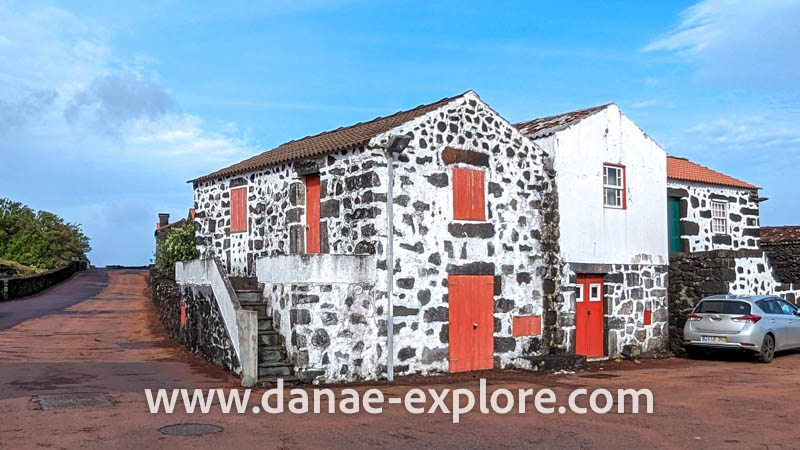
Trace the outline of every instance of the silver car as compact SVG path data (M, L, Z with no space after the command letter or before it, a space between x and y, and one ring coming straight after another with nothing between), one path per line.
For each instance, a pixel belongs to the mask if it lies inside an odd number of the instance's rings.
M705 349L740 349L753 352L760 361L767 363L773 359L775 351L787 350L800 347L800 309L776 296L749 296L715 295L703 299L688 316L684 328L684 344L690 357L697 357Z

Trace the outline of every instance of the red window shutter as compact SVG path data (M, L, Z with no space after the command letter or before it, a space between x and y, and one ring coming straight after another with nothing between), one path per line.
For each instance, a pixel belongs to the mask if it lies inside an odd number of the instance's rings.
M485 201L484 182L485 178L484 171L459 168L453 168L453 209L454 219L459 220L476 220L480 221L485 220Z
M542 334L541 326L541 316L515 316L513 319L513 337L528 336L537 336Z
M306 177L306 223L307 227L306 242L306 253L313 254L320 253L320 178L319 174L313 174Z
M231 224L230 229L231 233L243 232L247 232L247 187L231 189Z
M482 221L485 220L485 203L484 180L484 172L479 170L471 170L470 198L471 206L471 218L474 220L478 220Z

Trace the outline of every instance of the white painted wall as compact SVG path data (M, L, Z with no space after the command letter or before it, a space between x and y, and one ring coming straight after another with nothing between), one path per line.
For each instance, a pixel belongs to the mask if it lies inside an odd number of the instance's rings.
M256 260L256 275L260 283L374 283L376 274L376 258L372 255L303 254L302 254L258 257Z
M213 259L196 259L175 263L175 280L180 285L210 286L222 317L233 347L240 362L241 366L242 385L248 387L254 385L257 378L258 353L257 334L257 312L241 308L238 297L223 272Z
M668 264L666 188L666 153L613 104L606 108L549 137L536 140L538 144L553 155L558 183L562 255L569 262L619 264ZM603 200L603 163L626 165L627 210L605 208Z

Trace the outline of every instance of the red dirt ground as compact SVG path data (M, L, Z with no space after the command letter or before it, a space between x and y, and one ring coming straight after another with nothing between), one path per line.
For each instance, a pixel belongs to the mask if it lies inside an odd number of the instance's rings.
M357 448L370 447L439 448L446 447L643 448L795 448L800 446L800 430L795 423L800 414L800 354L784 354L765 366L737 356L705 361L678 359L595 363L585 372L561 375L515 371L492 371L433 377L400 378L393 384L382 382L350 386L360 392L378 386L386 397L401 396L411 388L470 389L477 392L479 377L486 377L490 389L554 389L562 406L571 390L578 388L596 389L647 388L654 392L654 414L538 414L528 402L528 414L480 414L477 410L463 416L460 424L451 424L451 416L443 413L412 415L399 405L385 405L383 414L255 415L251 413L223 415L215 407L212 414L148 413L144 388L236 388L238 380L174 343L165 335L148 295L145 272L118 270L84 272L48 293L19 302L41 302L54 295L85 295L86 300L63 309L43 309L41 314L0 332L0 448L164 448L205 447L228 448ZM31 397L41 393L103 392L111 396L114 406L48 410L37 410ZM220 433L197 437L169 436L158 433L161 426L182 422L217 424L225 429Z

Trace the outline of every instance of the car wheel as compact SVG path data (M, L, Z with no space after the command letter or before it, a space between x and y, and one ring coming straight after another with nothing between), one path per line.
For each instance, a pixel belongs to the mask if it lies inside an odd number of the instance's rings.
M771 334L767 334L764 338L764 340L761 347L761 351L759 357L759 361L763 363L767 363L771 362L774 356L775 348L775 342L774 338Z
M705 356L705 352L701 349L697 348L693 346L688 346L687 348L686 346L686 351L689 358L694 359L700 359Z

